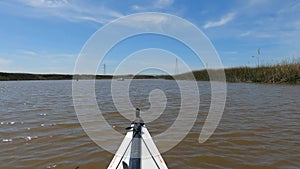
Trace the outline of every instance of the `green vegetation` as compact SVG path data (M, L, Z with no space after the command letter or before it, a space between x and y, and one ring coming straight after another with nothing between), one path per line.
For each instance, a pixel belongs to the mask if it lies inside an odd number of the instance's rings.
M10 81L29 80L71 80L73 79L73 75L52 74L39 74L19 73L1 73L0 71L0 81ZM95 79L93 78L100 79L116 79L121 77L127 79L172 79L172 76L165 75L161 76L147 75L135 75L137 76L129 75L116 76L108 75L96 75L96 77L93 75L76 75L75 74L74 79L78 80Z
M69 75L53 74L38 74L20 73L1 73L0 71L0 81L9 81L28 80L71 80L73 79L73 75ZM92 75L76 75L75 78L78 79L92 79L95 77ZM97 75L96 78L99 79L110 79L113 77L109 75Z
M298 60L293 60L289 61L287 60L275 65L263 65L259 67L242 67L225 69L226 79L227 82L243 82L266 83L281 83L300 84L300 59L296 59ZM196 79L197 80L204 81L208 81L210 80L208 75L207 70L201 70L202 71L194 71L193 73ZM183 80L186 74L182 74L177 76ZM223 71L221 70L208 70L212 72L213 73L219 71Z
M268 83L300 83L300 62L291 63L285 62L280 64L274 65L266 65L256 68L250 68L246 67L242 68L229 69L225 70L227 81L232 82L247 82Z
M37 74L19 73L0 73L0 80L2 81L19 80L59 80L70 79L73 77L70 75L64 75L46 74Z
M278 64L270 65L263 65L259 67L245 67L231 68L225 69L226 78L227 82L243 82L266 83L281 83L300 84L300 59L296 59L298 60L284 61ZM211 80L208 75L208 71L211 73L216 73L223 70L198 70L200 71L195 71L177 75L173 77L169 75L137 75L135 76L131 75L127 75L114 77L111 75L97 75L95 79L113 79L117 78L122 77L126 79L162 79L184 79L188 80L192 78L194 74L195 79L199 81L207 81ZM0 73L0 81L17 80L69 80L73 79L73 75L46 74L35 74L13 73ZM82 79L92 79L95 77L92 75L75 75L75 79L81 80ZM217 78L213 80L218 80L218 76Z

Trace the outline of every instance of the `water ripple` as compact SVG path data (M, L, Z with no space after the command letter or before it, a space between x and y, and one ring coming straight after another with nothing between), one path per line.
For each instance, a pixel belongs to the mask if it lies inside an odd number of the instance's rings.
M183 141L171 150L163 154L165 160L170 168L239 168L243 169L254 168L300 168L299 158L300 150L300 112L299 108L300 92L300 86L244 84L228 83L228 98L225 111L220 124L211 138L203 144L198 144L198 138L209 109L210 101L210 84L206 82L199 82L201 104L199 106L200 112L193 128ZM106 168L113 156L100 148L88 137L81 127L73 107L71 81L24 81L20 82L0 82L1 103L0 108L0 140L1 160L0 168L69 168L74 169L79 166L79 168ZM178 89L172 80L136 80L130 87L131 92L130 97L134 105L144 105L143 109L147 110L150 106L148 98L150 91L157 89L164 90L168 101L167 108L159 118L147 124L149 130L153 136L160 134L171 126L177 116L180 105L180 98ZM129 121L116 111L110 93L110 81L106 80L96 81L96 89L97 101L105 118L116 131L125 134L124 128L128 127ZM101 136L108 141L112 139L109 134ZM87 111L90 105L82 105L82 108L87 107ZM92 128L94 122L88 122Z

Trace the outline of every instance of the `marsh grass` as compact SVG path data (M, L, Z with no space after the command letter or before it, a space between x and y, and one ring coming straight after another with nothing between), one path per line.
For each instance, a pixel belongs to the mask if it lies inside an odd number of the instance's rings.
M296 59L286 59L276 64L265 64L258 67L243 67L231 68L225 69L226 81L229 82L244 82L267 83L281 83L300 84L300 58ZM191 80L195 79L199 81L208 81L210 80L219 81L223 78L218 76L221 69L216 70L214 69L207 70L203 70L195 71L177 75L173 76L169 75L135 75L137 76L129 75L119 76L115 78L122 77L132 79L130 78L139 79L167 79L172 80L176 79ZM17 80L69 80L73 79L73 75L47 74L39 74L17 73L0 73L0 81ZM91 79L95 78L94 75L75 75L76 78L80 80L83 79ZM112 75L97 75L95 79L110 79L114 78ZM214 74L214 79L211 79L208 74Z
M296 59L289 59L291 60L286 59L276 64L266 64L262 65L259 67L245 67L229 68L224 70L225 71L226 79L227 82L244 82L267 83L283 83L300 84L300 58ZM194 71L193 73L196 79L196 80L209 81L210 79L208 75L208 71L214 72L221 71L223 70L201 70L199 71ZM182 74L177 76L180 77L178 78L185 79L185 74Z

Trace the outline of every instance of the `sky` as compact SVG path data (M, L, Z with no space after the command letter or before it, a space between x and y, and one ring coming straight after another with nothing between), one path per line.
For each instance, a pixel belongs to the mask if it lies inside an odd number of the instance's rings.
M0 2L0 72L52 73L72 74L77 58L88 39L98 30L116 19L132 14L144 12L162 12L180 17L190 22L199 28L208 38L218 53L224 67L257 66L258 56L258 48L260 48L260 64L273 64L285 59L300 58L300 0L288 0L284 1L276 0L230 0L226 1L218 0L207 1L203 0L192 1L184 0L147 0L143 1L137 0L124 1L110 0L105 1L87 0L10 0ZM195 59L194 53L181 43L171 38L157 35L145 35L143 36L131 37L112 48L103 61L99 64L98 73L103 75L105 63L106 74L113 74L120 63L125 59L138 53L142 55L134 62L125 62L122 74L130 74L133 70L133 64L140 65L144 63L161 64L165 65L171 73L175 68L175 59L166 55L151 57L149 52L138 52L147 49L158 48L179 56L188 66L192 70L202 69L207 64ZM187 71L180 62L178 66L179 72ZM159 70L153 70L148 73L159 72Z

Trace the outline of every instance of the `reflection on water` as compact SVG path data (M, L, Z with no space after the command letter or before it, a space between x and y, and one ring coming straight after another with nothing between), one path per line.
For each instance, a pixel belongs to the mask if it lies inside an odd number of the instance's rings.
M196 122L191 131L181 143L171 150L163 154L169 168L292 168L299 168L300 140L300 110L299 106L300 94L300 86L277 85L241 84L228 84L228 93L226 107L220 124L212 137L206 143L198 144L198 137L210 106L210 91L208 82L198 82L201 98L200 111ZM19 82L0 82L0 155L0 168L69 168L73 169L77 167L90 169L95 168L106 168L113 155L103 150L90 140L81 127L76 116L73 105L71 81L21 81ZM180 107L180 92L175 82L167 80L134 80L130 86L130 99L133 105L145 111L150 108L149 95L153 90L158 89L164 91L167 101L166 109L161 116L148 124L149 131L154 136L166 130L175 120ZM129 120L118 114L113 104L110 92L110 81L102 80L96 82L96 95L99 106L104 116L114 129L125 134L124 128L128 126ZM109 135L102 136L109 139Z

